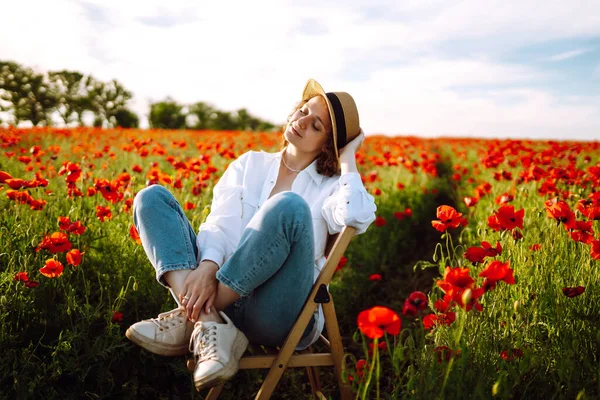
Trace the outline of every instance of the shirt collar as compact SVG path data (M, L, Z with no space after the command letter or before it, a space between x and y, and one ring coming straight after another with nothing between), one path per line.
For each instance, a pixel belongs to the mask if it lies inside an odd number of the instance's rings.
M317 167L317 159L315 159L312 163L303 170L300 172L306 172L310 175L314 182L318 185L320 185L323 179L323 175L317 172L316 165ZM278 152L274 153L273 153L276 157L277 160L281 161L284 149L283 149Z

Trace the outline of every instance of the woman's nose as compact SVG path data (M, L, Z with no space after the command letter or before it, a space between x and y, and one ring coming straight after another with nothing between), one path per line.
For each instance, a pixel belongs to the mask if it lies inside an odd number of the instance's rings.
M306 120L307 116L302 116L297 120L297 124L298 124L300 128L305 129L306 125Z

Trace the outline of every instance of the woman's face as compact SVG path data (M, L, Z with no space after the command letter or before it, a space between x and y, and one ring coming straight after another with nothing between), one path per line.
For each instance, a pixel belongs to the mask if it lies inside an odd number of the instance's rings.
M292 115L284 133L286 140L301 151L311 153L320 153L324 144L331 133L332 129L331 120L325 100L320 96L315 96L306 103Z

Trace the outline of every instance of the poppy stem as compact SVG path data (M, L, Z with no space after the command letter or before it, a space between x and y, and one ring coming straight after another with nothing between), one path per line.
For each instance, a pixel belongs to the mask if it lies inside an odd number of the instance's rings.
M367 378L363 391L361 398L363 400L367 399L366 398L367 392L371 381L376 360L378 345L378 339L376 338L373 343L374 347L373 359L372 359Z
M380 398L380 374L381 370L379 352L378 350L379 346L375 344L374 348L375 356L374 355L374 360L377 364L376 371L376 398L379 400Z

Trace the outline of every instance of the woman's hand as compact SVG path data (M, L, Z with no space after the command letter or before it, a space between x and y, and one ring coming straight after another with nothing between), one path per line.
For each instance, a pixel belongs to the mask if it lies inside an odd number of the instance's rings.
M217 287L218 283L216 277L216 272L218 269L218 265L212 261L208 260L203 260L197 268L190 273L185 280L180 298L181 303L186 309L188 319L193 322L197 321L203 306L204 306L204 312L208 314L210 309L214 302L217 292Z
M339 155L341 160L345 159L345 158L349 157L354 161L354 156L361 146L364 141L365 137L363 130L360 127L360 132L358 136L348 143L342 148Z

